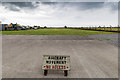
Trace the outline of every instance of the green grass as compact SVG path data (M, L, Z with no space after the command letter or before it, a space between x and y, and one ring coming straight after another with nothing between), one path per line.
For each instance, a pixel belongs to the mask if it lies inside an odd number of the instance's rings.
M0 31L0 35L2 35L2 31Z
M2 31L2 35L89 35L102 34L111 34L116 32L111 32L97 31L87 30L73 29L51 29L45 28L47 29L39 29L35 30L31 29L30 30L26 30L12 31Z
M105 40L109 40L111 39L107 39Z

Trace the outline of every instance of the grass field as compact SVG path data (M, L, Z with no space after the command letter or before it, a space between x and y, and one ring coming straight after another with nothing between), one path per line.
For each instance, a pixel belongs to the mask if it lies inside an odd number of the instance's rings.
M87 30L73 29L51 29L47 28L45 29L40 29L34 30L32 29L28 30L24 30L14 31L2 31L2 35L88 35L101 34L111 34L116 32L112 32L98 31Z

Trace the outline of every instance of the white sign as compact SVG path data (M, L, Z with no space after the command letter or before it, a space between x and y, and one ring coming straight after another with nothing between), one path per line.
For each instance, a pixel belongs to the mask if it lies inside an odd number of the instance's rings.
M66 56L58 55L60 56L56 55L44 55L43 58L43 62L42 69L47 70L51 69L54 70L70 70L70 56Z

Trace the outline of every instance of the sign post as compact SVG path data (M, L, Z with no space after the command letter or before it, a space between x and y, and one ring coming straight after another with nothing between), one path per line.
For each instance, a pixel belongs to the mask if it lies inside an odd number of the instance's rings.
M70 71L70 56L66 56L58 55L60 56L56 55L43 55L43 61L42 68L44 71L44 75L47 76L48 70L63 70L64 72L64 76L67 76L68 74L69 69Z

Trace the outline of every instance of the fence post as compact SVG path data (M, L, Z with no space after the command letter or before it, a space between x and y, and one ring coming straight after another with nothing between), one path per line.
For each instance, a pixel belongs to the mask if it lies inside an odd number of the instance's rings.
M118 32L120 32L120 25L118 25Z
M105 25L104 27L104 32L105 30Z
M110 24L110 31L112 31L112 26Z
M95 29L96 31L96 27L95 25Z

